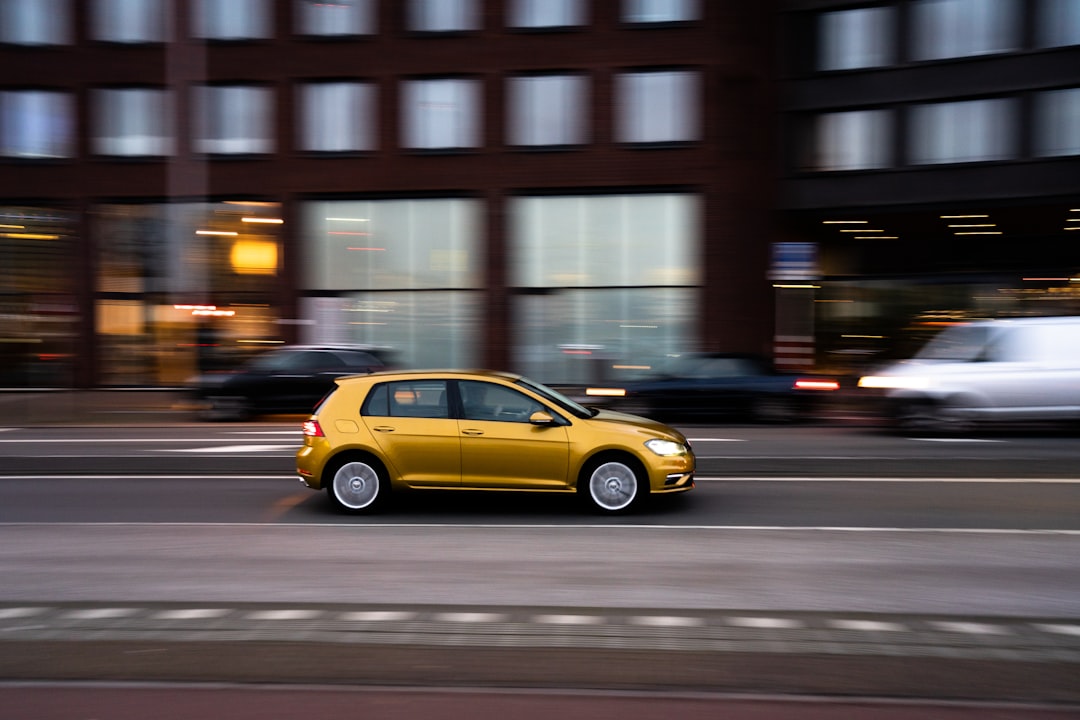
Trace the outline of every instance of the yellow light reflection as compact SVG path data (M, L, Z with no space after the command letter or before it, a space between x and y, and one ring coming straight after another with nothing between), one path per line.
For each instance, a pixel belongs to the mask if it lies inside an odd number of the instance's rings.
M278 251L277 244L272 241L245 239L233 243L230 258L233 269L237 274L254 275L272 275L276 273L278 264Z

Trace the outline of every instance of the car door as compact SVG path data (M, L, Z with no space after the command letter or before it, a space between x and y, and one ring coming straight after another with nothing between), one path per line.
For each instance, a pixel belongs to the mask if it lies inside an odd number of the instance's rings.
M561 417L538 401L515 389L494 383L478 381L460 381L456 383L463 415L458 421L461 443L462 487L524 489L555 489L568 487L569 445L567 425L538 426L529 422L530 415L538 411Z
M431 380L412 380L382 383L373 388L361 409L363 421L375 440L392 473L410 486L420 488L457 487L461 479L461 445L457 421L450 417L447 400L447 382L441 379Z

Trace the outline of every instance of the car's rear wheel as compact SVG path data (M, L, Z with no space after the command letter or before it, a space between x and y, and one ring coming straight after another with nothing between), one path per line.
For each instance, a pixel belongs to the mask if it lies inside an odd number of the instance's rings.
M326 485L327 491L334 505L343 512L352 513L372 512L382 506L389 493L389 481L383 468L375 460L354 457L346 459L330 468L326 475L330 479Z
M604 514L615 514L628 511L639 503L642 497L648 493L648 483L644 473L631 462L613 458L605 458L590 463L583 471L579 489L594 509Z
M753 417L757 422L773 424L780 424L793 422L798 417L798 409L793 398L781 395L763 395L755 398L751 408Z
M240 396L221 396L209 396L201 413L204 419L215 421L236 421L248 419L252 414L251 405L247 398Z

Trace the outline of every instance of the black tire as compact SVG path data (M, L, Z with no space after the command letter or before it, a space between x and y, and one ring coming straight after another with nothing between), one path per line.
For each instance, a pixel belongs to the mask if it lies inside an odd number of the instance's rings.
M946 403L921 398L902 401L896 407L894 414L895 427L904 434L953 435L974 430L974 423L956 413L956 408Z
M590 508L599 513L607 515L614 515L630 512L642 504L649 493L649 481L645 472L633 458L611 455L607 455L594 459L585 465L579 478L578 491Z
M334 507L341 512L351 514L359 514L375 512L385 506L390 494L390 482L383 466L373 458L356 455L351 455L341 459L326 468L323 477L323 484Z
M222 396L210 396L206 398L205 404L200 414L203 419L213 421L239 421L251 418L253 413L250 401L242 396Z
M794 422L799 416L799 409L795 399L787 396L774 394L767 394L756 397L752 403L751 410L753 418L756 422L768 424L785 424Z

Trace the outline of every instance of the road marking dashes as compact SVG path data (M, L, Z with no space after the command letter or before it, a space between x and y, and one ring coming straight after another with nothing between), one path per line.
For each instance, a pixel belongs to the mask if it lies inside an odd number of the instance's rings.
M906 626L898 623L879 621L847 619L836 619L827 621L827 625L833 629L866 632L902 632L908 630Z
M48 609L41 607L14 607L12 608L0 608L0 619L9 619L29 617L43 613Z
M495 613L467 612L455 612L453 613L440 613L434 618L438 621L456 623L470 623L503 622L506 620L506 615Z
M303 609L282 609L280 610L270 610L251 612L246 615L247 619L260 620L280 621L299 620L307 620L314 619L322 615L322 611Z
M351 622L402 622L414 619L416 617L416 613L401 611L356 611L344 613L339 619Z
M298 446L294 444L250 444L248 445L234 445L211 447L190 448L176 449L164 449L163 452L187 453L211 453L215 454L238 453L266 452L273 451L283 451L287 450L295 452Z
M770 629L799 629L805 627L803 623L797 620L785 618L759 617L730 617L726 619L727 624L739 627L747 628Z
M637 616L629 619L630 624L651 627L699 627L705 624L702 618L685 616Z
M63 617L68 619L87 620L112 619L119 618L130 617L140 612L139 608L126 608L89 608L69 611L64 613Z
M1060 624L1035 624L1034 627L1043 631L1051 633L1076 636L1080 636L1080 625Z
M946 632L987 635L1002 635L1011 634L1007 628L997 625L983 623L942 621L937 621L929 623L939 630Z
M182 609L168 610L155 613L153 617L157 619L174 620L183 620L206 619L218 618L226 616L231 610L223 608L191 608L189 609Z
M555 614L533 616L533 622L538 624L557 625L584 625L599 624L605 621L600 616L586 615Z

